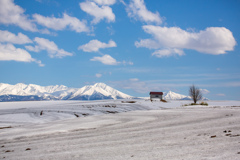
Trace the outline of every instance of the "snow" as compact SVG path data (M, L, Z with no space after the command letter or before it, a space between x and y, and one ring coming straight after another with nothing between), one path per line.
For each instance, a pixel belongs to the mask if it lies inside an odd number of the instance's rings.
M35 95L45 100L89 100L110 99L131 99L135 98L131 96L121 92L103 83L97 83L93 85L88 85L81 88L69 88L65 86L61 85L49 86L41 86L33 84L26 85L26 84L19 83L15 85L11 85L2 83L0 83L0 95L11 95L30 96ZM188 96L180 94L170 91L166 92L164 92L163 99L170 100L189 100L192 99ZM14 98L15 97L11 97L9 98L3 98L3 100L0 99L0 101L6 101L6 99L8 99L12 101L17 100L25 100L26 97L22 97L22 99L18 97ZM202 99L206 100L208 99L204 98ZM149 97L145 98L143 99L149 99L147 98ZM34 100L38 100L40 99L36 99Z
M163 92L163 94L162 99L167 100L191 100L191 97L189 96L184 95L180 94L170 91L166 92ZM145 99L149 99L149 97L140 97L138 98Z
M83 86L85 87L81 88L74 93L70 98L70 99L74 99L74 97L81 96L89 96L89 98L95 94L98 93L106 97L111 97L113 99L118 99L118 97L125 99L128 98L132 98L132 96L130 96L114 89L111 87L110 87L103 83L97 83L93 85Z
M19 83L15 85L11 85L2 83L0 83L0 95L15 95L22 96L35 95L40 96L45 98L43 99L75 99L73 100L81 99L94 100L95 96L98 99L117 99L121 98L124 99L128 98L132 98L132 96L130 96L112 88L103 83L97 83L93 85L91 85L85 86L81 88L69 88L65 86L61 85L49 86L41 86L33 84L26 85L26 84Z
M202 108L229 107L240 106L239 101L207 101L208 106L195 105L193 106L185 106L185 104L189 104L193 101L184 101L172 100L165 103L155 100L151 101L147 100L111 100L87 101L45 101L9 102L0 102L0 127L6 127L5 123L8 122L11 126L15 126L23 125L29 123L42 123L49 122L57 120L71 119L76 118L76 114L77 116L82 117L93 115L102 115L113 112L118 113L139 110L150 110L186 108ZM132 101L136 103L127 103ZM41 111L43 113L41 117L40 115Z
M164 92L163 98L167 100L181 100L179 99L189 98L187 96L183 95L170 91L169 91L165 93Z
M0 95L33 95L37 95L41 96L45 94L49 94L48 95L55 92L67 90L68 88L65 86L61 85L51 86L47 86L45 87L33 84L25 85L27 84L19 83L15 85L11 85L3 83L0 83Z
M11 102L0 102L0 159L8 159L12 160L19 159L31 160L50 159L89 159L122 160L129 159L138 160L181 159L190 160L194 159L199 160L205 159L224 160L236 160L240 159L239 149L240 137L240 101L206 101L210 106L182 106L191 103L191 101L180 101L172 100L165 103L156 100L152 102L148 100L127 100L76 101L57 101ZM75 117L76 113L80 117ZM132 104L131 101L137 101Z

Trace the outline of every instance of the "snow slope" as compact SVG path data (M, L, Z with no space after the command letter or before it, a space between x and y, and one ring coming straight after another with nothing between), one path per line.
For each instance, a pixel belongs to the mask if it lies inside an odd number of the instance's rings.
M240 160L239 142L240 132L239 124L240 120L240 101L209 101L210 106L200 106L182 107L182 103L189 103L189 101L170 101L167 103L156 101L136 100L135 104L127 100L106 100L102 101L51 101L29 102L0 102L0 159L17 160L15 159L34 160L48 159L55 160L65 160L63 159L82 160L92 159L97 160L124 160L128 159L135 160L183 159L188 160L201 160L205 159L218 160ZM95 116L86 116L88 113ZM9 123L5 127L3 123ZM80 115L77 117L73 114ZM43 111L42 115L39 114Z
M83 117L95 115L102 115L112 113L119 113L140 110L152 110L180 108L198 108L206 108L225 107L240 106L240 101L208 101L209 106L193 105L195 106L185 106L185 104L190 104L192 101L180 100L170 100L166 103L158 101L154 101L138 99L131 100L127 99L123 99L119 100L108 100L86 101L34 101L12 102L0 102L0 127L25 125L32 124L44 123L59 120L70 119L78 117Z

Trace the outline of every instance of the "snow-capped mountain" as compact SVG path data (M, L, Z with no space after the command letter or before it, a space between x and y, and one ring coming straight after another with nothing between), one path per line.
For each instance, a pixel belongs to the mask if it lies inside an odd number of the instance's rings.
M68 90L68 87L62 85L50 86L45 86L45 87L33 84L25 85L27 84L19 83L15 85L13 85L2 83L0 83L0 95L13 95L26 96L30 95L43 96L50 96L55 94L53 93L56 93L60 91L64 91Z
M76 99L87 100L105 99L129 99L133 97L131 96L130 96L112 88L103 83L95 83L97 84L85 86L79 89L69 97L69 99L76 100Z
M27 85L22 83L19 83L15 85L6 84L4 83L0 83L0 101L4 101L25 100L52 100L50 99L58 100L62 100L60 99L67 100L91 100L112 99L129 99L133 97L112 88L103 83L96 83L95 85L91 85L85 86L79 89L80 88L69 88L65 86L61 85L49 86L42 86L31 84Z
M97 83L93 85L88 85L81 88L70 88L66 86L62 85L48 86L41 86L33 84L25 85L27 84L19 83L15 85L12 85L4 83L0 83L0 102L3 101L18 101L25 100L23 101L32 100L91 100L114 99L130 99L135 98L131 96L123 93L103 83ZM170 91L166 92L164 92L163 97L163 99L168 100L191 100L191 98L192 97L183 95ZM203 100L208 100L207 98L203 98Z
M166 92L163 92L163 94L162 99L167 100L191 100L193 99L189 96L184 95L180 94L170 91ZM141 97L141 99L148 99L151 97ZM204 97L200 100L210 100Z
M166 92L164 92L163 97L163 99L170 100L191 100L191 97L189 96L187 96L180 94L170 91Z
M163 97L163 99L168 100L191 100L193 99L189 96L184 95L180 94L170 91L166 92L164 92ZM203 96L201 100L210 100L208 99L204 97Z

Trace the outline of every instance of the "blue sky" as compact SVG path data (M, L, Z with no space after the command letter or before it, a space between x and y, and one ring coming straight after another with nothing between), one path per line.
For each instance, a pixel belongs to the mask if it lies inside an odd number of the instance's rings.
M148 96L149 91L166 91L170 90L178 93L188 95L189 86L194 84L202 90L206 98L220 100L240 100L240 53L239 43L240 35L239 31L240 25L240 0L218 0L163 0L159 1L147 0L74 0L69 1L61 0L34 0L30 1L14 0L0 0L0 82L12 84L20 83L31 84L36 84L44 86L51 85L65 85L69 87L79 88L85 85L102 82L132 96Z

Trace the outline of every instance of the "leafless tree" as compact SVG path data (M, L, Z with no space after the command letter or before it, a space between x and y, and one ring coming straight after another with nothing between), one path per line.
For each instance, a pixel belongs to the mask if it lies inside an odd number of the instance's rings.
M202 99L202 94L200 89L196 87L194 86L196 85L192 85L191 87L190 85L189 91L189 95L193 100L195 104L196 104L198 100Z

